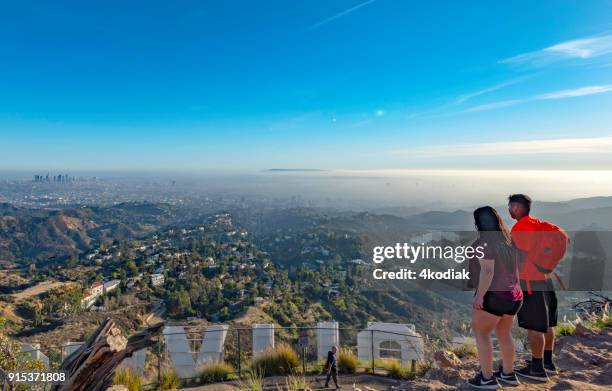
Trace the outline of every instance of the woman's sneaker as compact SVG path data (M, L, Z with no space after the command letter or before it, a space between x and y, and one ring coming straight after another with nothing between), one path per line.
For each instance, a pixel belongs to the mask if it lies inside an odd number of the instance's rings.
M501 387L494 375L491 379L485 379L480 371L474 378L467 380L471 387L478 389L482 389L495 390L501 388Z
M511 385L516 386L520 385L520 383L515 373L513 372L510 374L506 374L502 372L504 371L500 369L499 371L494 372L494 376L498 381Z
M547 375L545 370L537 370L533 369L532 364L528 363L525 367L515 370L515 373L520 376L533 380L543 382L547 382L549 379Z

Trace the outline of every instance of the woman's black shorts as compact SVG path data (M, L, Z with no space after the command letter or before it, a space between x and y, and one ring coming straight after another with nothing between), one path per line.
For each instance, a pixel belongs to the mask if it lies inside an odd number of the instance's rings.
M485 295L483 301L483 310L491 314L498 316L509 315L513 316L517 314L522 305L522 301L514 301L503 298L493 292L488 291Z

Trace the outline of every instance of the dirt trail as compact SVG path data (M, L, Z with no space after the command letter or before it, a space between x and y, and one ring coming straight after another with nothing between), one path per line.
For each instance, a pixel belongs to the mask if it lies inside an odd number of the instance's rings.
M27 298L36 296L46 292L54 288L69 284L70 283L55 281L45 281L17 293L11 294L16 300L19 300Z
M602 330L589 332L584 335L573 335L560 338L555 349L556 363L560 374L551 377L549 383L523 382L519 387L503 387L508 390L525 391L571 390L582 391L597 391L612 390L612 328L606 328ZM428 390L440 391L453 390L471 390L466 381L476 373L478 366L476 359L463 360L462 366L456 368L432 369L422 378L412 381L401 381L372 375L339 376L343 390L379 391ZM239 389L234 382L216 384L188 389L195 391L235 391ZM320 390L323 385L322 376L309 376L308 378L312 390ZM285 381L283 377L265 379L265 383L273 389L275 384L284 385Z

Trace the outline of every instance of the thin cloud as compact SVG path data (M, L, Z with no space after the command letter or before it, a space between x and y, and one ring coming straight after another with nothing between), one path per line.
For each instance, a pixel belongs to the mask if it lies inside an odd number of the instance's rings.
M362 3L356 5L341 12L323 20L309 27L308 30L316 29L320 27L337 19L347 15L363 7L372 3L377 0L369 0Z
M534 76L532 75L516 78L504 81L477 91L461 95L454 100L447 103L426 111L411 113L406 116L407 119L413 119L418 117L425 118L438 118L457 114L463 112L476 111L480 111L483 109L470 109L459 112L449 112L449 110L464 104L470 100L477 97L497 91L524 81ZM497 104L492 104L501 107L512 104L501 102Z
M413 148L409 150L395 151L395 155L408 155L412 157L425 158L433 158L453 156L454 157L466 157L512 155L553 154L608 154L612 153L612 137L595 137L591 138L572 138L503 142L447 145L439 145L417 148Z
M479 105L465 110L464 112L476 112L492 110L502 108L513 106L527 101L530 99L514 99L512 100L507 100Z
M517 78L502 82L498 84L485 88L481 90L459 96L454 103L457 105L462 104L469 100L473 98L503 89L503 88L511 86L521 82L529 77L520 77L522 78Z
M534 99L542 100L559 99L584 96L604 93L612 91L612 85L604 85L602 86L591 86L574 89L560 91L552 93L537 95Z
M612 85L602 85L600 86L587 86L579 88L558 91L554 92L535 95L527 98L507 100L480 105L466 109L464 112L478 112L492 110L517 105L519 104L537 100L554 100L585 96L606 93L612 91Z
M559 43L540 50L521 54L498 61L505 64L540 66L559 61L574 59L587 59L604 56L612 53L612 34L599 36L582 38Z

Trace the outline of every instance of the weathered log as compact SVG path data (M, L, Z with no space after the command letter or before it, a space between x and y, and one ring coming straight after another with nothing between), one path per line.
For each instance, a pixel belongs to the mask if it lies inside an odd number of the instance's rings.
M113 320L106 318L87 342L65 359L60 367L60 371L67 371L67 380L64 384L52 386L51 391L103 391L111 386L117 366L127 357L131 357L134 352L153 345L157 342L157 338L161 333L164 324L160 323L152 326L131 336L126 340Z

